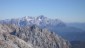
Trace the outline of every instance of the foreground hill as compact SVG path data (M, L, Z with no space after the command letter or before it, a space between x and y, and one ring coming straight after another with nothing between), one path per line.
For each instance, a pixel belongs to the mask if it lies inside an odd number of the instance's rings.
M9 24L0 24L0 48L70 48L70 43L62 38L62 37L59 36L53 32L51 32L46 29L41 29L35 25L29 26L20 27L15 25Z

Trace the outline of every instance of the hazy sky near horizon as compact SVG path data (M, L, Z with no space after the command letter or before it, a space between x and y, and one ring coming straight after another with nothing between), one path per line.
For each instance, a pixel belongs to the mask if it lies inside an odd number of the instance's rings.
M55 19L56 18L57 18L65 22L85 22L85 0L0 0L0 20L14 18L20 18L24 16L31 16L35 17L41 15L43 15L47 17Z

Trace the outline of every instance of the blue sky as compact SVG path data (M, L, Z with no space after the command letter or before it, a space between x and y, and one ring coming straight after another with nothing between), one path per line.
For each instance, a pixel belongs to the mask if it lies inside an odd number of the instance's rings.
M56 18L57 18L65 22L85 22L85 1L83 0L0 0L0 20L5 19L16 18L20 18L24 16L34 16L32 17L36 16L43 15L47 17L55 19Z

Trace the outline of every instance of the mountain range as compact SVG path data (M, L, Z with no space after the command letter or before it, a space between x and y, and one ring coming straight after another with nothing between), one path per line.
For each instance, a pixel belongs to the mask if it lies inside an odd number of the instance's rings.
M36 24L36 25L44 27L42 26L65 26L65 25L61 20L55 19L50 19L42 15L41 16L35 17L26 16L21 18L13 19L11 19L1 20L0 23L5 24L3 23L8 24L14 24L20 26L28 26Z
M52 19L48 18L43 15L39 15L41 16L35 17L26 16L24 17L15 19L11 19L1 20L0 23L3 24L13 24L17 25L21 27L25 26L29 26L36 25L40 27L41 28L47 28L49 30L54 32L58 34L64 38L70 41L78 40L83 41L85 40L84 36L85 37L84 33L85 35L85 31L83 27L83 30L82 28L78 28L78 25L76 28L73 24L73 27L71 23L69 24L65 23L62 21L58 19ZM76 25L76 24L75 23L75 25ZM83 26L83 25L82 24L82 26Z
M80 44L81 46L80 46L80 48L81 48L81 47L82 46L82 48L83 48L85 47L85 46L84 46L83 46L84 45L85 43L85 29L84 24L85 26L84 22L83 24L81 23L66 23L58 19L52 19L48 18L43 15L39 15L41 16L35 17L25 16L25 17L13 19L0 20L0 24L4 24L8 25L6 24L10 25L14 25L19 27L20 29L21 27L20 31L17 32L15 31L9 34L17 36L18 38L22 39L26 42L27 42L29 41L28 40L30 37L28 38L28 36L22 34L29 34L27 30L26 32L27 28L29 30L28 28L35 25L40 28L42 29L46 29L50 30L48 31L47 32L51 31L49 32L54 32L54 34L57 34L63 38L67 40L72 44L72 48L78 47ZM28 42L31 42L31 44L34 45L33 47L38 48L39 47L40 48L42 44L43 43L40 44L39 42L40 45L37 47L36 46L38 45L34 44L35 41L33 41L33 42L33 44L32 41L30 41ZM52 48L56 48L53 46L55 46L55 43L53 43L54 45L52 46L50 47ZM48 46L49 44L45 46L46 47L43 47L44 45L42 47L42 48L49 47ZM30 33L31 35L31 36L35 37L31 34L36 34L34 33ZM41 41L42 42L40 38L38 37L36 37L40 39L40 43ZM60 47L56 46L58 48L63 48L61 47ZM32 40L36 40L34 39L30 39ZM34 30L30 31L32 32ZM48 34L50 33L46 33Z

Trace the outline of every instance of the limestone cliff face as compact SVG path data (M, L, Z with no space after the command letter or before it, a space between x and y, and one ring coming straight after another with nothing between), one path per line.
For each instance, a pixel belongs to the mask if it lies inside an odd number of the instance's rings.
M20 27L13 25L9 25L3 24L5 25L0 24L0 48L70 48L70 43L62 38L62 37L59 36L53 32L51 32L46 29L41 29L35 25L29 27L29 26Z

